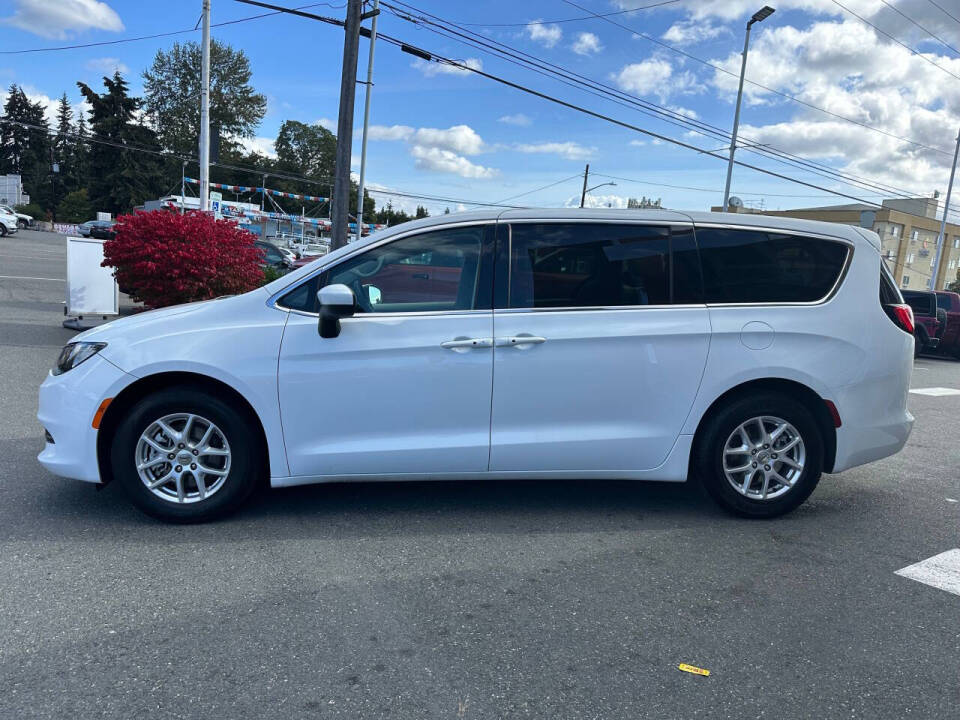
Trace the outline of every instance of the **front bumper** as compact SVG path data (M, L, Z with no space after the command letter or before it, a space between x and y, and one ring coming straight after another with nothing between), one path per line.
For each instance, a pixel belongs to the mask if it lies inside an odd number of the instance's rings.
M97 458L97 431L92 426L94 415L104 399L114 397L135 378L121 370L100 355L96 355L72 370L60 375L49 374L40 387L38 419L48 434L46 445L37 460L51 473L64 477L97 483L101 482Z

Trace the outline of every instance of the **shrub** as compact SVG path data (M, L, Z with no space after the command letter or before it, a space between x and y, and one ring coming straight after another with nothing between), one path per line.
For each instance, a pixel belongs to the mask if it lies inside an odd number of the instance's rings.
M22 204L14 206L14 211L31 216L36 221L41 221L47 218L48 213L37 203L31 203L27 204Z
M57 209L57 222L72 223L81 223L91 219L92 212L90 208L87 189L83 188L69 193L62 200Z
M254 236L228 220L217 220L211 215L197 212L181 215L165 211L153 211L121 216L116 223L116 238L104 242L104 267L113 267L119 284L133 299L142 301L147 307L155 308L246 292L259 286L263 280L262 253L253 243Z

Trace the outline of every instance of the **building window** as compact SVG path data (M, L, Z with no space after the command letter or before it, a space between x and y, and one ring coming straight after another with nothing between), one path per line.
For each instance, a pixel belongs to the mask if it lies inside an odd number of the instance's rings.
M953 245L955 249L960 249L960 237L955 237L954 239L954 243Z
M911 241L917 241L919 236L919 232L917 229L913 229L911 235Z
M890 225L890 231L892 236L895 237L899 237L900 235L900 227L902 226L896 225Z
M907 255L906 262L908 264L912 264L915 256L914 253L910 253Z
M904 275L902 279L902 286L905 287L909 285L909 281L910 279L908 275Z
M952 270L955 269L956 265L956 260L951 260L948 265L948 268Z

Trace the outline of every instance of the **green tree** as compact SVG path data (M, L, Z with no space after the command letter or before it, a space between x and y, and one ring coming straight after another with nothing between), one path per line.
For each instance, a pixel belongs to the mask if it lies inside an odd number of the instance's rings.
M89 177L89 136L84 111L79 107L76 113L76 127L72 145L69 152L71 161L67 171L67 179L68 187L75 189L88 187Z
M50 192L49 180L50 166L48 124L43 103L30 101L19 86L11 84L4 107L3 121L0 125L0 174L12 173L21 175L25 190L31 196L31 200L45 208L49 208Z
M416 209L415 218L418 219L429 217L429 213L425 207L418 205Z
M103 77L106 92L100 95L82 82L76 83L91 106L91 132L94 137L110 144L92 143L89 155L89 198L94 211L107 211L113 214L125 212L148 199L157 197L164 191L163 163L156 153L160 148L154 132L134 118L141 105L141 99L129 96L127 83L118 71L111 78Z
M61 202L68 192L74 189L70 184L70 167L72 163L73 139L73 113L65 92L58 101L56 132L53 141L53 149L52 158L59 171L54 174L51 201L51 208L58 208Z
M175 43L169 51L158 51L150 68L144 71L144 107L151 125L164 148L181 155L196 157L198 150L200 119L201 71L201 48L199 42ZM219 127L226 144L233 138L252 137L266 112L266 98L250 85L252 73L246 53L214 39L211 43L210 123Z
M287 120L281 125L274 146L277 157L276 168L286 173L305 176L323 181L333 177L336 152L336 136L318 124L310 125L294 120Z
M66 195L57 207L57 217L61 222L76 223L80 223L91 219L93 214L91 210L86 187L71 192Z

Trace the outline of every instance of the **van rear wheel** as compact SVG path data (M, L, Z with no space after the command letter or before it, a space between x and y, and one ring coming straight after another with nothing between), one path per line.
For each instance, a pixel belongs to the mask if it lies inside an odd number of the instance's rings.
M744 517L771 518L790 512L804 502L814 490L821 476L823 464L823 439L816 421L811 413L803 404L788 396L775 393L765 393L737 398L711 415L698 435L694 459L696 471L708 493L725 510Z

